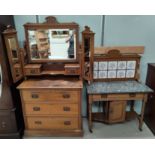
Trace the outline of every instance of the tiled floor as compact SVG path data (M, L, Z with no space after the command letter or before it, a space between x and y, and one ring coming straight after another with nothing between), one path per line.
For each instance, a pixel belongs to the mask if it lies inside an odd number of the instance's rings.
M141 132L139 131L138 126L138 121L136 120L131 121L123 123L118 124L108 125L100 123L93 123L93 133L90 133L88 129L88 124L87 119L85 119L83 120L84 136L80 138L87 139L151 139L155 138L155 137L149 129L144 123L143 127L143 131ZM58 138L56 137L36 137L34 138L41 139L45 139L49 138L53 139L54 138ZM33 138L35 137L23 137L27 139L31 138ZM65 138L69 138L67 137L62 137L64 139ZM70 138L73 139L74 137ZM60 139L61 137L58 137Z

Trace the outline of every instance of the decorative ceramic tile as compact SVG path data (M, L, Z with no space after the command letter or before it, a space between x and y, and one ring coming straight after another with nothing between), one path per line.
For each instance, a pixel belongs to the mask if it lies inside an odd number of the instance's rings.
M116 78L116 71L114 70L110 71L108 71L108 78Z
M99 62L99 70L107 70L108 66L108 63L106 62Z
M126 70L117 70L117 78L125 78Z
M99 71L99 78L107 78L107 71Z
M127 70L126 73L126 77L129 78L134 78L135 74L135 70Z
M109 61L108 65L108 69L111 70L116 70L117 68L117 61Z
M94 62L94 70L98 70L98 62Z
M98 77L98 71L94 71L93 75L94 79L97 79Z
M127 61L127 69L135 69L136 67L136 61Z
M118 61L118 69L122 69L120 70L125 69L126 69L126 61Z

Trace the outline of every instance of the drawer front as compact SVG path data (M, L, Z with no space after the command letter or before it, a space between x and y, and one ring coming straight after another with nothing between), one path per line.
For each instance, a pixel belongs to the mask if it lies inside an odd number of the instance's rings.
M93 95L93 99L94 101L105 100L142 100L144 96L144 94L141 94L131 93L129 94L109 94L97 95Z
M36 75L40 74L40 69L36 68L29 68L31 69L28 68L23 70L25 70L25 75Z
M80 73L80 69L78 68L67 68L69 69L65 69L65 74L68 75L79 75Z
M78 104L40 104L38 103L34 104L30 103L26 103L25 106L25 115L73 115L78 116Z
M66 118L62 117L64 118L58 117L26 117L27 123L27 128L30 129L78 129L78 118Z
M36 101L41 102L48 102L48 101L53 103L56 102L62 103L65 102L74 103L78 103L79 99L79 92L77 91L67 91L63 90L65 91L49 90L50 91L46 90L41 91L33 90L34 91L30 90L23 90L22 93L23 99L26 103L28 101L33 102L37 103L36 102Z
M17 132L17 127L16 122L15 113L14 111L4 110L0 110L0 133L4 133Z

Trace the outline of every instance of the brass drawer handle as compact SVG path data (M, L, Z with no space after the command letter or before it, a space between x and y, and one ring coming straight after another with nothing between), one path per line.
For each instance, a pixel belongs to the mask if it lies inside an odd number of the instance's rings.
M40 98L39 97L39 95L37 94L33 94L30 96L34 99Z
M40 111L40 107L33 107L33 111Z
M6 122L2 122L2 128L5 128L6 126Z
M31 75L32 74L35 74L35 70L30 70Z
M40 121L35 121L34 123L38 125L41 125L43 123Z
M131 97L135 97L137 95L134 93L130 93L129 96Z
M70 111L70 107L63 107L63 110L66 111Z
M21 74L16 74L16 77L19 77L20 75Z
M15 70L15 71L17 75L20 74L20 70L18 69Z
M70 98L70 94L63 94L63 98Z
M69 73L74 74L76 73L76 70L69 70Z
M107 94L103 94L102 93L101 98L107 98Z
M71 125L71 122L69 121L64 121L64 125Z

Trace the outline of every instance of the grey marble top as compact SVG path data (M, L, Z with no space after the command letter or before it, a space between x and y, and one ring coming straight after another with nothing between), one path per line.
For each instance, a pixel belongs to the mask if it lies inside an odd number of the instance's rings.
M87 93L90 94L99 94L116 93L150 93L154 91L147 86L146 85L136 81L114 81L112 82L93 82L92 84L88 85L87 86Z

